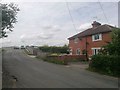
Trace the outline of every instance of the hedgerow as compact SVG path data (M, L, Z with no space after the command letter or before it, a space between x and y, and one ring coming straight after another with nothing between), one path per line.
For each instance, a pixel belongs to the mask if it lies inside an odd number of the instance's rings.
M90 66L90 68L94 69L94 70L102 73L111 75L116 76L118 76L119 78L120 74L120 56L116 55L118 56L113 55L115 56L111 55L94 55L93 57L92 55L92 60L89 66Z

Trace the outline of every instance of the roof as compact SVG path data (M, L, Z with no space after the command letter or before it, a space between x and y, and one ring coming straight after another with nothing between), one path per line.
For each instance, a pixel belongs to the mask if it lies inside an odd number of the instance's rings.
M116 28L115 27L105 24L103 25L101 25L95 28L90 28L86 30L75 35L67 39L72 39L76 38L83 37L96 34L99 33L103 33L110 32L114 29L112 28Z

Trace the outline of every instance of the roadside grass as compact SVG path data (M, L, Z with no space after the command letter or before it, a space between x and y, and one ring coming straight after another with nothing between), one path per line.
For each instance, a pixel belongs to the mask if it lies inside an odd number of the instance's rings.
M78 59L59 59L55 57L60 55L62 54L58 54L54 53L53 54L49 54L45 56L37 56L34 58L38 58L36 59L40 60L51 63L62 65L68 65L70 63L74 63L81 62L83 64L88 64L88 61L77 58ZM24 50L24 53L28 55L30 55L28 51Z
M63 65L67 65L67 62L65 60L61 60L53 59L54 58L51 59L47 57L35 57L39 59L39 60L43 60L43 61L52 63L57 64Z

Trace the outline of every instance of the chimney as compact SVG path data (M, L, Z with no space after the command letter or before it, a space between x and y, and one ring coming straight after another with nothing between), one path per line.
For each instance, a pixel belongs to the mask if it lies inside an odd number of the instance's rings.
M101 25L101 23L94 21L92 24L93 28L95 28Z

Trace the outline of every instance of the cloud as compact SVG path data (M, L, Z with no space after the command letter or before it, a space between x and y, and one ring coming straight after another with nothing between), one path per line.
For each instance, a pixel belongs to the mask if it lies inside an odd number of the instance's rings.
M65 1L72 2L98 2L98 0L2 0L2 2L67 2ZM118 2L120 0L113 0L115 1L111 0L99 0L102 2Z
M0 39L0 43L3 43L1 44L5 43L9 43L13 42L9 39L5 38L4 39Z
M36 40L40 40L44 39L44 40L52 38L54 35L52 33L44 34L46 33L41 33L35 34L35 33L31 35L29 34L30 35L26 34L28 35L25 34L21 35L20 38L22 42L24 42L28 40L32 41Z
M32 43L36 44L40 43L45 44L46 42L46 44L53 39L57 32L62 31L62 30L59 25L50 25L46 24L46 25L39 26L41 27L37 30L35 30L31 32L27 32L27 34L25 33L20 35L20 39L21 43L32 44L30 43L34 44Z
M43 25L45 26L40 26L42 27L38 30L40 31L37 31L33 33L34 32L29 32L26 34L22 34L20 37L21 41L30 40L44 39L49 39L53 38L56 33L57 32L61 31L61 28L57 25Z
M57 25L45 25L41 28L44 30L45 30L49 31L47 30L52 31L54 32L55 31L60 31L62 29Z
M5 30L7 34L11 33L11 31L7 29L5 29Z
M12 44L12 40L5 38L4 39L0 39L0 47L4 47L9 46Z
M93 28L92 27L91 23L83 23L85 24L81 24L78 29L78 30L83 31L89 28Z
M48 44L52 45L52 44L56 45L61 44L68 43L67 37L68 38L82 31L91 27L91 23L93 22L93 18L91 17L97 16L101 19L100 22L105 22L105 19L101 10L101 9L97 2L93 3L90 2L84 3L79 2L81 3L70 2L68 1L70 11L73 18L74 23L77 28L78 26L77 30L75 30L69 14L68 10L66 6L66 2L54 2L50 3L36 2L22 2L24 0L20 0L22 1L20 2L17 2L20 9L20 11L17 16L18 16L17 20L19 21L15 24L14 32L10 33L8 39L12 41L12 44L17 45L27 44L27 45L31 44L35 44L40 45ZM116 7L117 9L117 3L102 3L104 9L106 14L109 14L107 15L106 15L111 22L112 24L116 24L115 22L117 21L116 14L113 13L117 13ZM110 6L112 8L106 8ZM94 13L90 12L93 11L94 11ZM7 45L9 44L7 43L6 43ZM32 14L31 12L32 10ZM111 18L112 17L114 18Z

